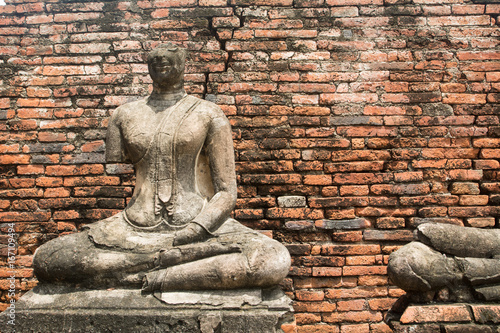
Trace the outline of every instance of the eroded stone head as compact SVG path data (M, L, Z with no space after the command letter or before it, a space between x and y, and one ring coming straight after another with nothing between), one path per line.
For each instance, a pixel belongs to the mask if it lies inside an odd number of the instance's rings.
M170 43L162 44L148 54L147 60L149 73L155 85L163 87L181 84L183 81L185 61L187 53L186 49L173 44L169 42Z

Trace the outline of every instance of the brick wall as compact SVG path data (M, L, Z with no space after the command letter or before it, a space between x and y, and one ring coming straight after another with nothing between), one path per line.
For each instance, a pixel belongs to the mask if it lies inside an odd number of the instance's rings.
M232 122L240 193L234 216L247 226L264 231L287 245L293 257L293 268L282 286L294 300L298 332L389 332L382 320L385 312L402 292L387 281L386 268L388 253L412 239L412 230L420 223L432 221L486 228L498 226L500 209L500 76L499 3L490 0L482 4L464 0L166 0L160 1L6 0L7 5L0 7L0 169L0 229L0 285L2 310L7 306L11 272L7 259L9 225L16 229L18 249L15 263L16 297L36 284L31 267L32 254L41 243L122 210L133 189L134 180L131 165L104 165L104 140L108 117L117 106L148 94L150 81L143 55L161 41L175 41L191 50L186 70L186 90L220 105Z

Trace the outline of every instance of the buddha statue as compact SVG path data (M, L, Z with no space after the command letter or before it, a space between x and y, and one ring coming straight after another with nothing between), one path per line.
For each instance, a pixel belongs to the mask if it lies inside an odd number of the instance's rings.
M131 200L123 211L111 217L85 226L80 232L59 237L40 246L35 253L33 261L35 274L41 283L68 283L96 289L113 287L140 288L144 291L203 290L250 288L263 288L277 285L288 274L291 256L282 244L244 226L229 216L236 202L236 182L233 146L230 124L220 108L215 104L186 94L183 81L186 50L169 42L150 52L147 59L149 72L154 85L150 97L119 106L112 114L107 131L106 148L107 163L133 163L136 174L136 184Z

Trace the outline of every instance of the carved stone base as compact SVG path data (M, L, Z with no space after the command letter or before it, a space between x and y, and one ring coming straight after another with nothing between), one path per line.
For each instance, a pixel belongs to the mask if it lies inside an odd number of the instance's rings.
M33 332L54 333L67 332L78 333L97 332L101 333L132 332L176 332L183 333L190 332L213 333L256 332L283 332L281 326L293 321L291 301L280 289L264 290L257 289L247 290L175 292L142 295L140 290L126 289L100 290L88 290L46 285L37 287L25 295L16 303L14 326L6 311L0 315L0 332Z

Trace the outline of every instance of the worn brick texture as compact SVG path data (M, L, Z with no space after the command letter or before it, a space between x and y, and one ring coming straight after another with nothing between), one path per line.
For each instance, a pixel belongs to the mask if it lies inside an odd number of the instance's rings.
M500 306L492 304L476 304L459 303L455 304L443 304L421 305L414 304L407 307L399 320L391 322L391 326L395 333L464 333L468 332L473 333L490 333L499 332L500 314Z
M161 42L172 41L190 49L186 73L186 90L192 94L219 104L232 123L237 165L239 197L233 217L285 243L293 256L293 266L282 286L294 301L296 324L284 327L289 332L390 332L383 322L384 314L403 292L389 283L386 273L387 255L413 238L413 229L419 224L431 221L485 228L498 227L500 208L500 59L499 2L462 0L137 0L120 1L48 0L8 0L0 9L0 219L0 270L1 310L7 306L11 272L7 259L8 224L14 225L18 246L15 265L17 297L37 284L31 269L32 254L40 244L124 209L135 183L131 165L104 165L105 133L109 116L118 105L146 96L151 88L143 55Z

